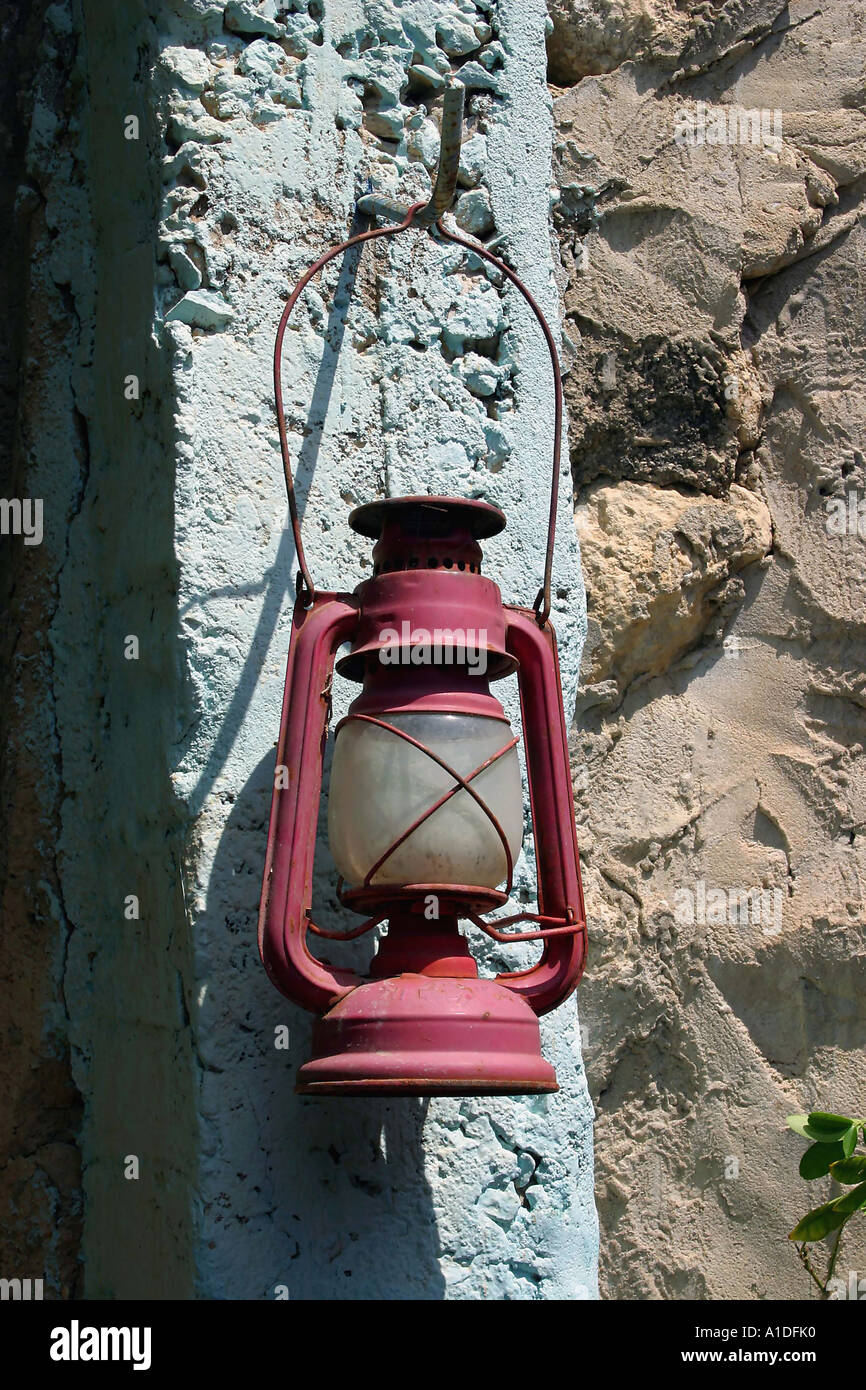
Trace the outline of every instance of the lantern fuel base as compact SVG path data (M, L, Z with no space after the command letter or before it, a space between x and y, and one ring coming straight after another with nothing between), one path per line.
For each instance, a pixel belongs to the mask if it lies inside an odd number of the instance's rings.
M311 1058L299 1069L296 1090L306 1094L518 1094L556 1091L555 1071L541 1055L538 1019L572 993L584 969L586 933L559 666L549 609L562 416L561 382L553 337L535 301L508 266L436 220L454 195L463 93L446 91L440 171L431 203L408 208L368 197L370 215L402 217L400 224L368 230L329 252L306 273L286 303L277 335L274 374L278 425L299 568L277 757L283 776L275 778L259 925L259 951L272 982L288 997L315 1014ZM283 335L291 309L313 275L349 245L434 223L439 235L492 262L529 302L547 338L557 396L545 582L532 609L503 604L498 586L482 573L481 542L506 526L503 513L485 501L429 496L385 499L359 508L348 519L354 530L373 541L373 574L350 594L315 591L301 541L282 402L280 368ZM336 728L327 825L341 902L364 920L345 934L324 930L311 917L315 840L334 667L361 690ZM491 685L513 673L518 680L537 869L537 912L487 919L508 901L522 838L523 799L516 738ZM459 922L467 921L499 942L543 940L542 958L532 968L481 980ZM366 979L314 957L307 937L351 939L388 923Z

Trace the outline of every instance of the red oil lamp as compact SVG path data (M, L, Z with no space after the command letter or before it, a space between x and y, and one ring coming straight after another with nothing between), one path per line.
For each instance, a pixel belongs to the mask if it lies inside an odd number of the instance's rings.
M515 1094L556 1091L555 1070L541 1057L538 1018L570 995L584 968L586 933L559 666L548 608L563 406L554 341L537 305L512 271L483 248L450 232L438 219L447 197L449 154L444 126L440 174L431 204L407 209L400 225L367 231L329 252L303 277L284 309L274 354L277 414L300 571L286 678L275 778L259 926L259 946L264 965L278 990L315 1014L311 1059L299 1070L296 1089L305 1094ZM547 335L556 389L554 464L545 583L532 609L503 604L498 586L482 573L481 541L504 529L505 516L486 501L430 496L391 498L359 507L348 517L352 529L373 541L373 574L351 593L316 592L306 565L295 503L280 389L282 338L290 310L313 274L350 244L431 223L431 208L439 234L490 261L525 295ZM314 849L335 661L337 672L362 688L335 732L327 824L341 902L366 920L345 934L321 929L311 918ZM506 904L522 839L523 800L516 738L490 685L513 673L518 680L536 858L538 911L488 921L484 915ZM459 924L463 919L498 941L543 940L542 958L530 969L482 980ZM307 933L346 940L388 922L366 979L312 955ZM445 115L454 117L455 98L449 93ZM508 932L523 921L531 930Z

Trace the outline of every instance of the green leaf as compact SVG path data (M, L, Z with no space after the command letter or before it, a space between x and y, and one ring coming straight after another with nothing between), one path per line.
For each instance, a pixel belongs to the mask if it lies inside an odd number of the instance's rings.
M787 1116L787 1123L790 1128L803 1137L818 1143L833 1144L844 1141L846 1147L846 1155L852 1153L857 1141L857 1122L845 1117L825 1112L814 1111L807 1115L797 1114Z
M855 1126L855 1121L850 1118L826 1112L814 1111L809 1113L803 1132L809 1137L819 1142L829 1143L841 1141L851 1128Z
M836 1211L846 1215L866 1208L866 1182L862 1182L851 1190L835 1201L833 1205Z
M793 1241L810 1242L818 1241L842 1224L845 1219L845 1213L838 1211L833 1202L821 1206L808 1213L789 1234L788 1239Z
M803 1137L808 1137L806 1131L806 1127L808 1120L808 1116L804 1114L793 1114L787 1116L787 1125L795 1132L799 1134Z
M847 1156L840 1160L832 1163L829 1170L834 1179L841 1183L850 1185L863 1182L866 1178L866 1155Z
M814 1143L803 1153L799 1167L800 1176L808 1181L823 1177L831 1171L831 1164L843 1161L846 1157L841 1143L830 1144L822 1143Z

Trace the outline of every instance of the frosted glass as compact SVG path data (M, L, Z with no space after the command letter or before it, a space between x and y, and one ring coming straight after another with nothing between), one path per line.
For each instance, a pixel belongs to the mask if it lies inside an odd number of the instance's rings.
M330 847L339 871L350 885L361 885L370 868L405 829L455 783L447 772L400 736L360 720L345 724L336 738L330 786L328 819ZM463 787L402 842L371 879L372 884L449 883L496 887L507 878L506 854L496 828ZM483 716L440 713L410 713L382 716L434 751L464 776L512 739L511 726L500 720ZM515 861L520 850L523 823L521 777L516 747L471 781L472 786L499 819Z

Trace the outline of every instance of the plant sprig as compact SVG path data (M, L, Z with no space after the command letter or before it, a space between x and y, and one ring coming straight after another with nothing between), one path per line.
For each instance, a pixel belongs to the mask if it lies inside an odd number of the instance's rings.
M788 1239L797 1243L798 1256L824 1299L830 1298L829 1285L834 1276L843 1229L856 1212L866 1210L866 1153L856 1152L859 1134L866 1143L866 1119L849 1117L821 1111L813 1111L806 1114L788 1115L787 1124L795 1133L813 1142L802 1156L799 1167L800 1176L809 1182L828 1175L851 1190L807 1213L789 1234ZM826 1273L822 1279L812 1265L806 1246L823 1239L834 1231L836 1235L829 1255Z

